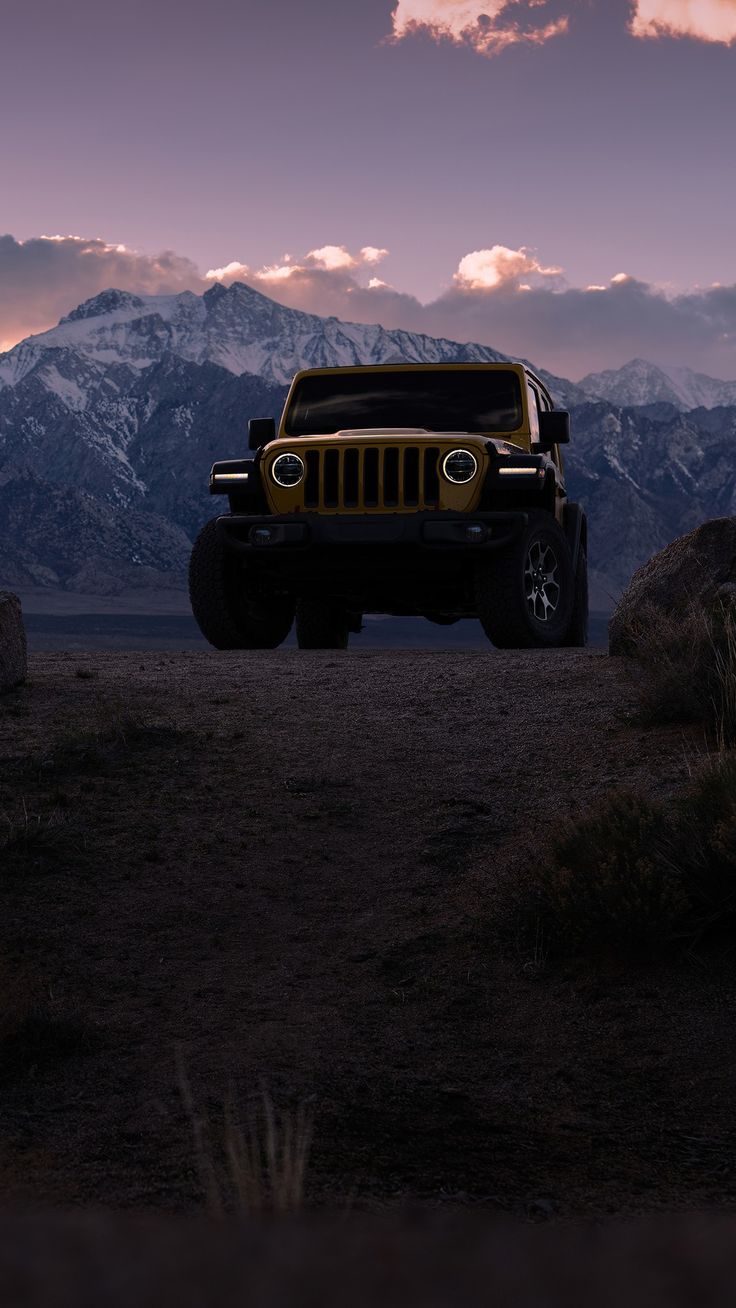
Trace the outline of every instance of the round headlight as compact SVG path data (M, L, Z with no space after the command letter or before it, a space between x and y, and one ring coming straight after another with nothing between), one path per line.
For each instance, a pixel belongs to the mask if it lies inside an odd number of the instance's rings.
M292 453L287 453L279 456L275 459L271 467L271 474L275 482L280 486L290 488L299 484L304 476L304 463L300 457Z
M442 461L442 470L445 477L451 482L459 484L470 482L476 474L478 467L477 457L470 451L463 449L458 449L447 454Z

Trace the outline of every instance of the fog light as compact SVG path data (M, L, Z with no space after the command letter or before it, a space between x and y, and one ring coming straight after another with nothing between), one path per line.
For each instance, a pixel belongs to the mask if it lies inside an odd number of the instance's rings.
M271 543L274 537L273 529L267 527L253 527L249 533L251 541L254 545L267 545Z
M470 543L478 544L486 541L488 536L487 528L483 525L479 524L471 524L465 527L465 538Z

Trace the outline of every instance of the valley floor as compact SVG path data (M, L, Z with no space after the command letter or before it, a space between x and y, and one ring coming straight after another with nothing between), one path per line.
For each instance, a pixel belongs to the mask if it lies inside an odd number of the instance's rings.
M307 1206L384 1210L416 1203L538 1219L732 1207L736 1201L733 1028L736 975L695 960L676 964L552 963L514 934L508 910L558 820L622 785L661 795L682 784L702 744L678 729L644 730L631 721L632 692L623 663L596 651L497 653L490 650L221 654L215 652L35 654L28 686L0 701L0 811L11 839L4 852L1 966L0 1163L6 1207L87 1206L188 1213L203 1207L190 1121L181 1101L182 1067L199 1114L208 1119L215 1163L228 1096L245 1116L265 1088L279 1112L306 1105L315 1122L306 1192Z
M193 617L186 591L129 591L113 596L86 595L40 588L21 595L29 647L33 652L102 650L203 650L209 648ZM478 621L464 620L450 626L440 626L421 618L391 618L370 615L365 619L363 633L351 636L351 649L489 649L488 642ZM610 609L591 613L589 638L592 647L607 648ZM296 640L293 629L286 643L286 648L295 648Z

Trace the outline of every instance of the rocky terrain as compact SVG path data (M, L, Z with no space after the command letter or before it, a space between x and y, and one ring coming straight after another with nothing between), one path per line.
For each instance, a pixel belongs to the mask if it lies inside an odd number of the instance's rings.
M205 486L212 459L242 453L248 417L279 415L289 378L298 367L359 362L501 360L507 357L495 349L318 317L282 307L240 282L227 288L217 285L203 295L143 297L111 289L77 308L53 330L28 339L0 358L0 583L24 590L41 587L98 595L182 585L192 537L214 511ZM578 385L543 373L558 402L572 408L574 439L567 456L570 495L584 501L590 516L590 554L596 608L609 608L636 568L656 549L709 517L735 512L736 482L732 456L736 418L734 384L636 362L615 373L590 376Z

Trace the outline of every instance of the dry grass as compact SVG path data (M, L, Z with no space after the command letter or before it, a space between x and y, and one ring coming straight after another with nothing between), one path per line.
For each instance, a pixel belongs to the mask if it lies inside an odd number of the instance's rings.
M651 725L683 721L702 722L710 732L717 747L722 750L736 747L736 607L718 601L709 610L694 601L681 613L668 617L649 611L642 612L635 629L630 632L630 647L640 669L638 688L641 720Z
M565 823L552 843L550 858L533 870L534 900L533 928L536 940L541 933L551 953L575 954L608 949L633 953L651 947L653 942L672 939L685 907L681 885L662 854L668 833L664 808L634 793L621 792L606 800L582 819Z
M220 1218L232 1210L242 1215L286 1215L300 1210L303 1204L305 1184L312 1139L312 1117L305 1107L277 1110L269 1093L263 1090L259 1101L243 1122L234 1091L230 1091L225 1105L222 1129L217 1133L208 1115L197 1110L186 1070L179 1059L178 1078L182 1099L192 1132L197 1171L209 1216Z
M30 813L24 798L19 815L13 818L6 814L2 815L2 827L0 831L0 870L3 875L26 875L51 870L67 863L71 857L79 857L80 851L73 840L66 815L56 809L45 815Z
M121 762L134 751L170 744L177 733L168 725L156 723L130 711L123 701L118 699L98 699L82 724L68 727L57 734L43 753L28 760L28 770L35 776L62 776L101 771L113 764Z
M527 936L530 946L541 937L551 955L602 953L651 954L717 940L736 948L736 751L714 755L682 793L662 804L633 793L619 791L576 822L568 821L553 840L548 860L531 869L532 889L531 902L526 904Z

